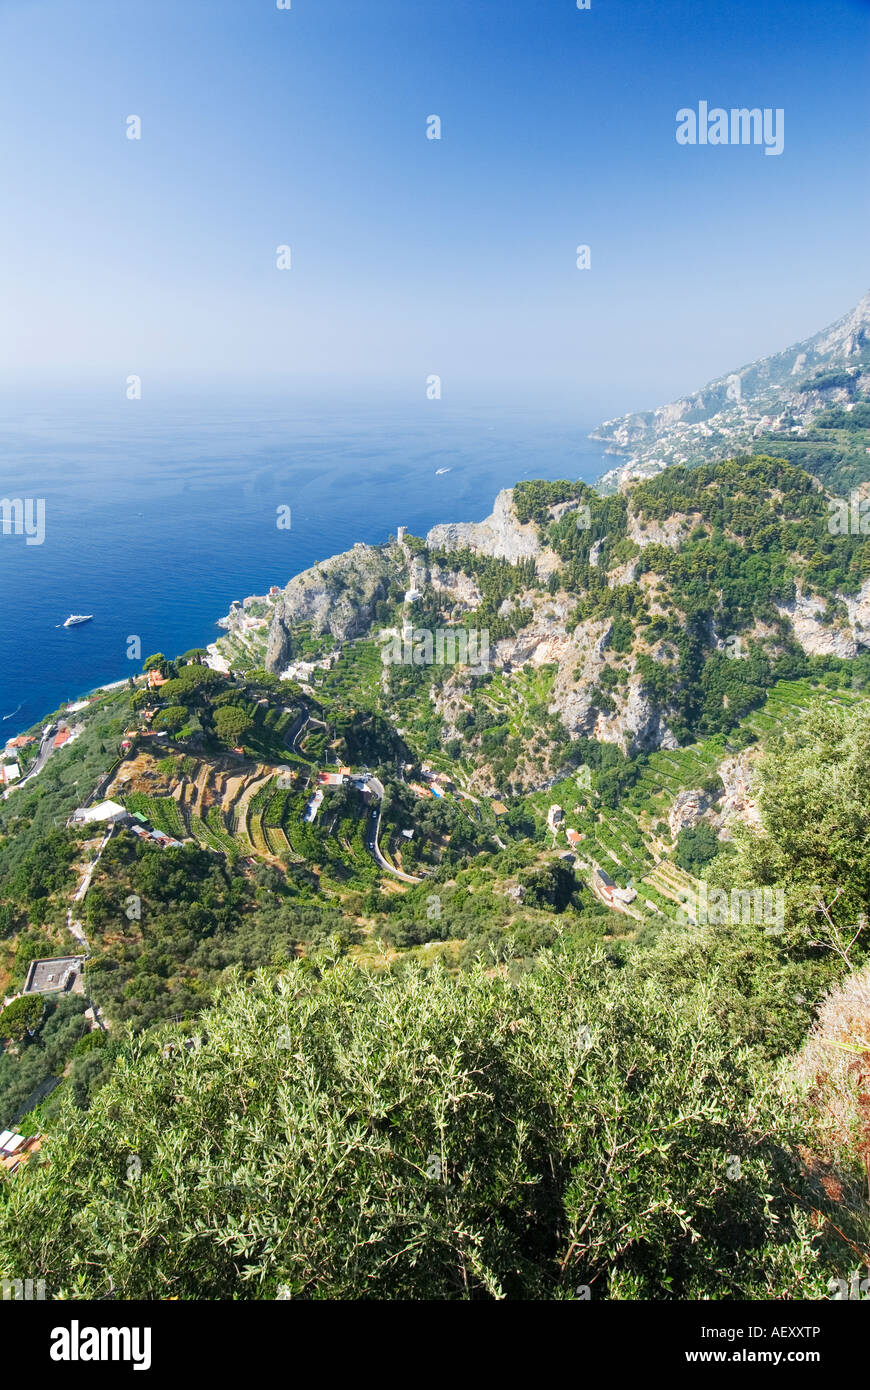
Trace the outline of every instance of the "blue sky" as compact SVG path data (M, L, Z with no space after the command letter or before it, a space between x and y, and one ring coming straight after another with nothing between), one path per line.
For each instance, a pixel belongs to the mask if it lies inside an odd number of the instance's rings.
M2 179L0 367L6 379L76 376L110 384L138 372L147 380L318 381L328 389L371 389L414 398L429 373L441 374L445 402L498 392L533 405L563 396L595 419L627 409L652 406L820 328L852 306L870 284L866 258L869 5L861 0L730 0L594 0L588 12L569 0L295 0L287 13L270 0L0 0L0 175ZM715 105L784 108L786 149L777 158L756 147L682 148L675 141L675 111L704 99ZM578 272L573 251L581 241L592 247L592 269ZM292 246L293 270L275 269L275 247ZM441 141L424 138L431 113L443 120ZM127 140L124 121L141 116L142 140Z

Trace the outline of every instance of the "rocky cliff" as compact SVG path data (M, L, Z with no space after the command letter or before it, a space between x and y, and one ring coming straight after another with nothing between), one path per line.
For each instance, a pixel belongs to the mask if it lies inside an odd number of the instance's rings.
M589 500L582 484L537 484L531 520L520 520L510 488L499 493L491 515L481 522L433 526L424 542L411 537L379 547L359 544L310 568L267 597L247 600L223 620L235 649L219 645L232 664L234 654L265 661L268 670L281 674L301 651L295 637L327 638L335 661L343 645L362 637L378 639L383 628L398 637L417 628L464 626L495 627L483 674L459 663L428 673L410 718L440 717L443 742L460 741L467 756L481 760L474 785L483 790L497 790L481 736L469 730L469 715L484 709L500 721L510 709L521 730L513 733L514 785L546 785L556 770L559 734L619 745L628 754L677 747L681 684L678 647L686 617L677 561L712 534L723 494L716 492L712 514L706 494L699 494L702 510L665 510L660 499L629 483L622 498ZM850 659L870 646L870 578L852 593L818 595L803 583L800 547L787 558L797 575L793 600L769 604L763 615L743 624L738 655L757 649L772 663L787 651ZM746 486L745 506L738 500L726 539L739 555L763 504L776 522L787 519L775 460L730 465L724 487L732 504ZM715 567L709 577L710 614L703 639L708 659L732 654L727 604L718 612ZM385 713L416 684L408 670L396 686L386 665L380 680ZM817 512L812 537L827 535L825 498L817 489L809 491ZM806 486L797 485L795 523L806 526ZM728 708L729 694L723 689L718 707L705 695L708 720ZM486 567L494 559L518 568L503 594L504 566ZM546 739L525 714L532 699L535 721L553 724ZM759 466L770 476L765 501L758 494ZM591 526L600 528L579 545L576 539ZM494 675L501 681L491 698L486 689ZM523 493L523 516L530 515L529 492ZM719 488L715 475L704 487Z
M542 552L537 529L533 522L523 525L518 521L512 503L513 489L504 489L497 495L492 514L480 523L457 523L437 525L430 530L426 538L428 547L436 550L455 551L463 548L515 562L524 559L535 558Z
M402 569L400 554L395 547L374 547L358 543L351 550L327 559L291 579L275 602L266 651L266 668L277 673L287 664L292 646L291 637L294 626L307 624L316 636L329 633L338 644L362 635L372 626L377 601L386 595L390 581L401 577Z
M670 464L708 461L756 448L760 439L780 436L800 443L833 405L849 411L870 392L870 292L843 317L806 340L717 378L689 396L652 410L625 415L602 423L589 437L606 444L610 453L625 456L625 462L603 476L601 486L613 490L629 479L651 476ZM857 440L856 457L864 446Z

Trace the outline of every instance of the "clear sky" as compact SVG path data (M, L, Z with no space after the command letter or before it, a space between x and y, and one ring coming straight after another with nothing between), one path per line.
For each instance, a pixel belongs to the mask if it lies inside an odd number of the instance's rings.
M589 418L654 405L816 330L849 309L866 289L870 3L860 0L594 0L586 12L572 0L293 0L289 12L258 0L0 0L0 173L4 203L0 223L0 367L6 379L79 374L110 383L137 372L145 378L309 379L415 395L430 372L441 375L445 401L497 389L531 403L561 392L588 406ZM756 147L680 147L675 140L676 111L704 100L712 105L784 108L785 148L777 158ZM591 270L575 268L577 243L591 246ZM279 244L292 247L292 270L275 268ZM442 118L442 140L425 139L429 115ZM129 115L142 118L142 140L126 138Z

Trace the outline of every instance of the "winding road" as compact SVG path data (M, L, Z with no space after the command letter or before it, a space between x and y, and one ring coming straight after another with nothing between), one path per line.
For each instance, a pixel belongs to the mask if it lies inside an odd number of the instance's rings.
M375 861L383 870L403 881L412 884L417 884L423 881L421 877L416 877L396 868L387 862L379 847L379 840L382 805L384 790L382 783L375 777L370 777L368 787L377 799L377 806L372 806L368 814L367 846Z
M40 749L36 759L24 776L14 785L20 788L24 785L41 771L50 756L53 749L53 741L56 731L55 725L50 725L43 733L40 745Z

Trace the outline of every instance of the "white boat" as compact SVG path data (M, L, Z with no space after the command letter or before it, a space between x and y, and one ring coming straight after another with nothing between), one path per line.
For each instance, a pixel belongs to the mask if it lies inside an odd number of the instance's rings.
M63 624L64 627L69 627L81 624L93 619L93 615L83 615L71 614Z
M448 467L446 468L439 468L434 475L439 476L448 473L452 470Z

